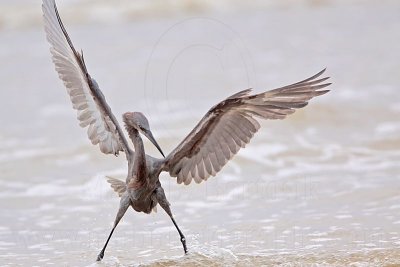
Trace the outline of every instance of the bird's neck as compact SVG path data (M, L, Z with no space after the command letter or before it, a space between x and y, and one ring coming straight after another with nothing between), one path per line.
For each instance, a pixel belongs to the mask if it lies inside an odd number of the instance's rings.
M129 136L133 143L135 151L134 156L133 175L139 178L140 179L139 177L143 177L145 176L147 172L146 163L146 156L142 139L139 133L135 128L131 127L127 128L127 129Z

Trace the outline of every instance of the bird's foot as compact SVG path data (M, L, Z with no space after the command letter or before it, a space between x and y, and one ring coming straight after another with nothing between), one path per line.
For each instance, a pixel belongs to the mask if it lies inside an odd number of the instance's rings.
M188 251L187 250L186 241L185 237L181 237L181 239L180 239L182 243L184 250L185 255L187 255Z
M97 256L97 260L98 262L102 260L104 256L104 251L101 251L99 255Z

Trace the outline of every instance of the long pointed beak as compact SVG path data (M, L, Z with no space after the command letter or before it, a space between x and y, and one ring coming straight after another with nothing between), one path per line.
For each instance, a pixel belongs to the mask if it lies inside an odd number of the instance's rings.
M150 132L152 131L148 131L144 133L147 138L151 141L156 148L157 148L164 158L165 158L165 156L163 152L158 144L155 139L152 133Z

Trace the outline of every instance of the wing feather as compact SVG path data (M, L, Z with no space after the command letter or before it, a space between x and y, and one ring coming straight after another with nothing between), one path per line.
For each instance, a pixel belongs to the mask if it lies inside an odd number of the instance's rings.
M113 189L118 195L120 198L126 190L126 184L125 182L118 179L112 177L106 176L108 184L109 182L110 184Z
M199 182L206 180L211 176L215 176L236 153L247 144L259 129L260 125L256 118L269 119L283 119L300 108L305 107L312 98L326 93L330 90L320 90L330 85L330 83L324 83L329 77L316 79L324 73L325 69L315 75L302 81L258 94L250 95L250 89L246 89L231 96L210 109L197 125L181 143L168 155L161 166L162 170L169 172L172 177L177 177L177 183L190 184L192 180Z
M84 61L83 54L76 51L68 34L65 29L60 17L54 0L44 0L42 6L44 17L44 25L47 39L51 46L50 50L55 68L61 80L63 81L71 100L73 108L77 111L77 116L80 127L88 127L87 132L90 141L95 145L99 144L100 150L106 154L113 154L117 155L120 151L125 151L128 157L132 152L129 148L120 126L111 111L95 80L91 78L88 72Z

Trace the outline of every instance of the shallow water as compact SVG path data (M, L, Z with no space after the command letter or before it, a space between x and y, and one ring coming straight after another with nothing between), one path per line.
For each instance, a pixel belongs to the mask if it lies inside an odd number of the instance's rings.
M64 89L53 68L40 21L40 10L34 1L27 2L31 16L8 19L20 2L2 1L0 8L0 52L0 158L0 266L343 266L394 266L400 264L400 80L399 72L400 4L394 1L335 2L313 1L295 5L289 1L279 5L221 6L213 5L187 9L181 6L176 11L154 7L129 6L123 13L118 6L107 12L100 8L109 2L101 1L87 18L81 14L92 9L86 1L74 8L74 1L65 2L60 10L76 46L84 48L89 71L97 79L115 114L119 116L125 111L143 111L148 117L156 138L165 152L171 151L213 104L237 91L251 87L257 92L301 80L326 67L333 84L330 93L312 101L310 105L282 121L267 121L249 145L215 177L202 184L179 185L164 173L161 179L177 221L186 236L190 253L184 257L178 234L166 214L161 210L150 215L128 212L114 234L102 263L94 262L108 234L118 206L118 199L103 177L107 175L124 179L126 167L123 157L104 156L88 142L85 131L80 129ZM158 156L157 151L146 142L146 149L151 155ZM96 11L109 15L99 20Z

